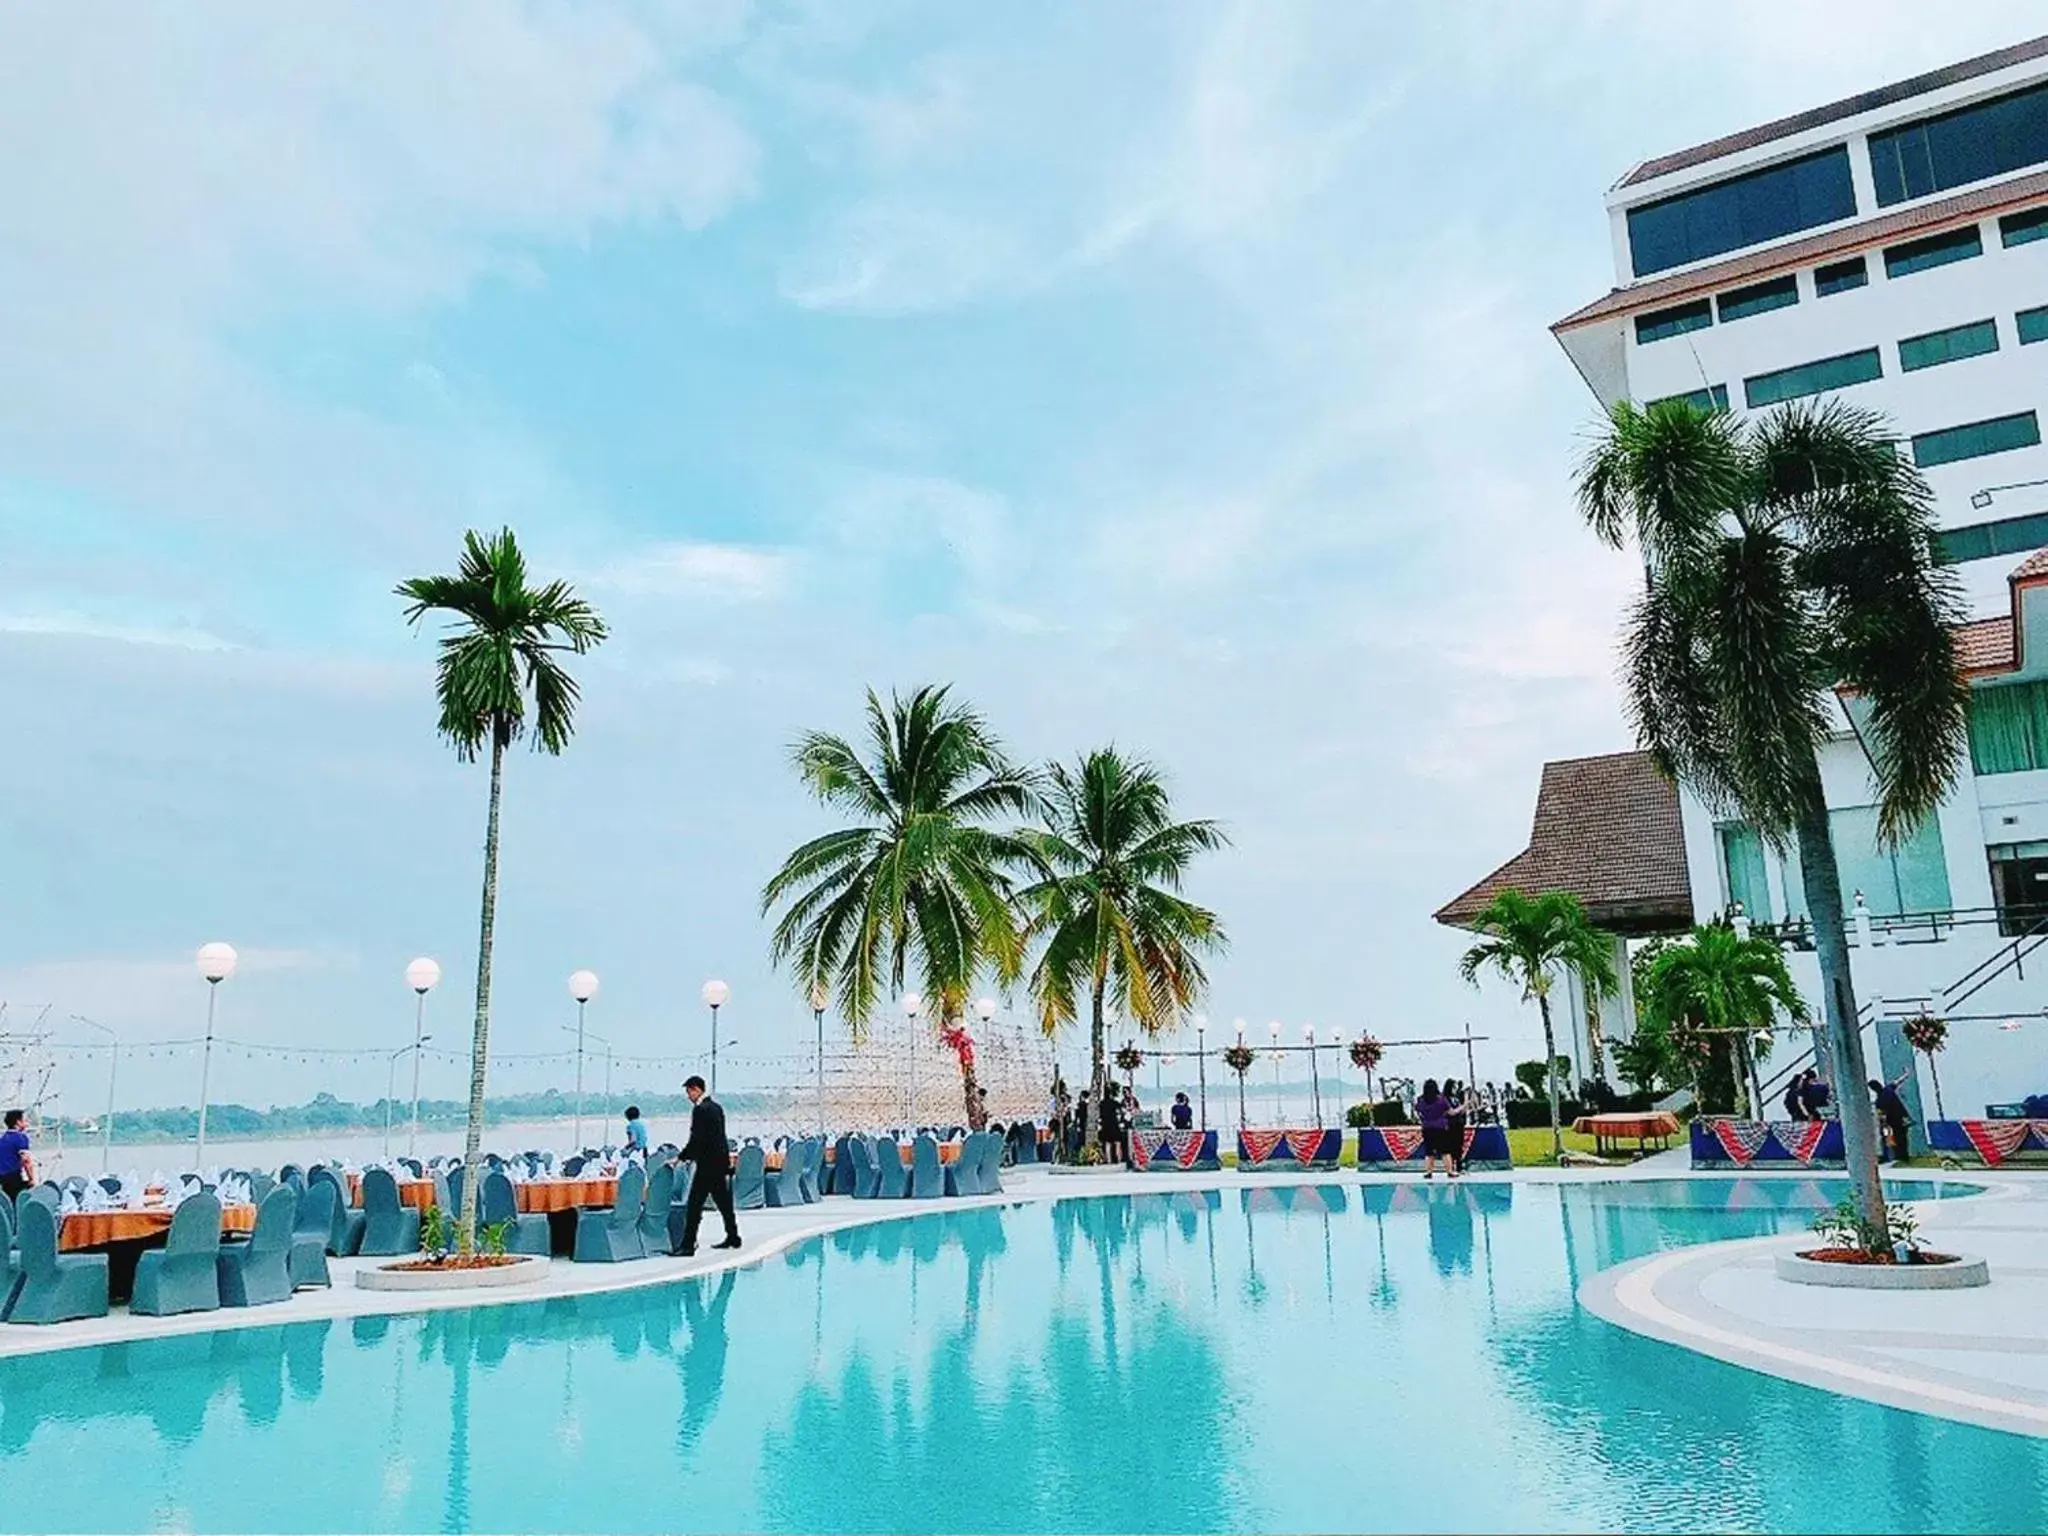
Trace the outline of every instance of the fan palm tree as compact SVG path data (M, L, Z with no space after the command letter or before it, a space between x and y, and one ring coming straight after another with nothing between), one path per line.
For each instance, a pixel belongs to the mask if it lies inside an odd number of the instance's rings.
M862 1039L886 989L899 992L914 974L946 1040L959 1054L967 1117L978 1130L983 1120L971 1048L960 1022L976 975L986 969L1005 985L1020 973L1022 945L1010 871L1026 857L1016 838L991 825L1031 813L1034 776L1010 764L981 715L952 701L947 687L925 685L908 697L867 695L866 753L842 737L815 731L798 739L791 756L799 776L818 802L856 822L807 842L792 852L762 891L763 914L786 902L771 938L771 957L791 968L800 992L820 986L836 996L856 1040Z
M1074 1021L1083 992L1090 1005L1091 1091L1099 1102L1108 1079L1105 1057L1106 1004L1110 1004L1150 1035L1171 1028L1193 1006L1208 984L1201 957L1221 951L1227 939L1217 915L1178 894L1194 856L1228 846L1228 835L1212 820L1175 822L1165 782L1149 763L1124 758L1112 746L1089 753L1071 770L1059 764L1048 769L1041 802L1043 826L1020 833L1041 875L1018 895L1029 918L1031 937L1043 943L1028 986L1048 1036Z
M1880 838L1895 845L1931 815L1951 790L1967 735L1967 690L1958 673L1951 630L1964 616L1955 576L1935 563L1930 490L1879 418L1834 402L1793 404L1747 422L1673 401L1643 409L1621 402L1578 475L1579 506L1595 534L1616 548L1633 535L1644 560L1647 586L1628 623L1624 667L1630 708L1640 739L1667 775L1684 780L1714 809L1741 815L1775 848L1796 842L1821 976L1823 1025L1815 1055L1833 1080L1858 1207L1869 1231L1886 1229L1874 1119L1869 1098L1819 755L1834 732L1835 695L1855 696L1859 734L1878 792Z
M491 763L465 1157L465 1167L477 1168L483 1126L503 767L506 749L530 730L535 749L557 756L571 739L580 689L561 661L563 653L583 655L607 637L605 622L564 582L530 587L524 557L510 528L493 535L467 532L457 575L412 578L398 585L408 623L416 627L431 613L447 618L437 660L438 731L466 764L487 748ZM466 1178L456 1232L464 1253L473 1246L479 1178Z
M1466 951L1460 962L1460 974L1475 987L1482 972L1491 971L1521 987L1524 999L1537 1001L1543 1031L1546 1062L1558 1060L1549 997L1557 975L1568 970L1577 971L1590 998L1612 994L1617 986L1611 938L1591 924L1578 897L1567 891L1551 891L1532 898L1513 888L1500 890L1470 924L1483 937ZM1562 1155L1561 1116L1556 1070L1546 1075L1554 1157Z
M1752 1116L1763 1117L1750 1066L1751 1039L1783 1018L1794 1024L1806 1025L1809 1011L1794 982L1782 950L1774 940L1760 936L1740 937L1726 921L1696 926L1687 939L1663 947L1651 963L1638 1001L1645 1021L1672 1031L1705 1030L1709 1042L1733 1042L1733 1067L1752 1097ZM1759 1057L1767 1052L1767 1035L1756 1046Z

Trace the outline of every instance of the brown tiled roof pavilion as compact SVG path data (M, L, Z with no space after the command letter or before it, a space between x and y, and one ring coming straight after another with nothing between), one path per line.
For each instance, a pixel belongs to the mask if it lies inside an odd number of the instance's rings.
M1596 925L1630 935L1685 929L1694 921L1677 788L1659 773L1646 752L1633 752L1545 763L1528 848L1435 913L1437 922L1466 928L1498 891L1512 887L1530 895L1565 889L1578 896Z

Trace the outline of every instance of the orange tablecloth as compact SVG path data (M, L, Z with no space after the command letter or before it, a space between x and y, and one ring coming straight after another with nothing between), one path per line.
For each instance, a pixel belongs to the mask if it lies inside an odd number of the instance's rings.
M611 1178L545 1180L513 1183L516 1205L522 1213L542 1213L587 1208L598 1209L612 1207L616 1202L618 1180Z
M1628 1139L1640 1141L1675 1137L1681 1128L1677 1118L1668 1112L1657 1111L1646 1113L1611 1113L1580 1117L1573 1123L1573 1130L1580 1135L1590 1135L1601 1141Z
M165 1234L171 1225L173 1211L167 1208L74 1213L63 1217L59 1239L59 1249L67 1251L98 1247L122 1241L144 1240ZM251 1204L223 1207L222 1228L224 1233L247 1234L253 1230L257 1209Z
M939 1155L942 1164L954 1164L959 1160L963 1143L956 1141L939 1143ZM898 1143L899 1156L904 1165L909 1166L914 1163L914 1143L910 1142Z
M401 1204L415 1208L423 1213L432 1208L435 1203L435 1187L431 1180L400 1180L398 1186ZM360 1207L362 1203L361 1175L349 1174L348 1179L352 1205Z

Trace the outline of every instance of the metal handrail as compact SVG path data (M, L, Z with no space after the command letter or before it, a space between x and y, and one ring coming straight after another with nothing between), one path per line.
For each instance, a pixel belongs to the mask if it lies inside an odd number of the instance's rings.
M2036 920L2024 931L1943 990L1944 1008L1951 1011L2008 971L2021 967L2026 956L2048 942L2048 914Z

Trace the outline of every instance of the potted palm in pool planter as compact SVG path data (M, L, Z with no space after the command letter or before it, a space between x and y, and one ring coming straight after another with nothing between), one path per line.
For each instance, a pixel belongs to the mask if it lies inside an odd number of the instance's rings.
M397 1291L427 1291L517 1285L536 1280L547 1271L546 1260L538 1256L510 1254L506 1250L513 1223L508 1220L480 1228L475 1245L466 1249L454 1241L455 1224L438 1204L422 1214L421 1249L417 1256L357 1271L357 1285L363 1289Z
M1776 1268L1779 1278L1798 1284L1885 1290L1922 1290L1967 1288L1988 1284L1988 1269L1983 1259L1936 1252L1920 1246L1916 1219L1907 1205L1887 1205L1883 1227L1866 1219L1853 1198L1846 1198L1811 1223L1821 1245L1777 1256Z

